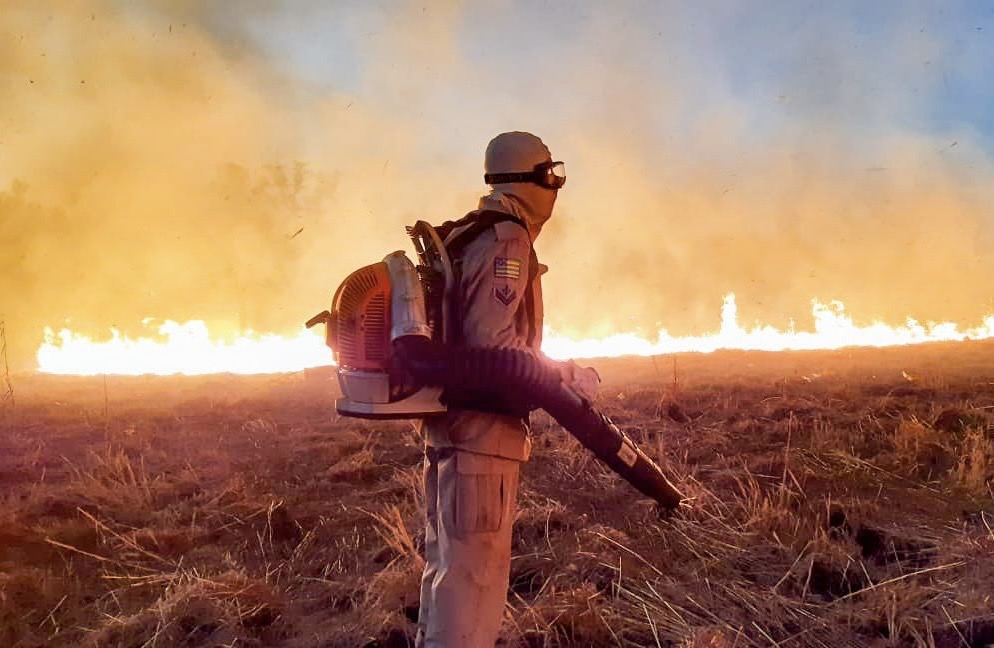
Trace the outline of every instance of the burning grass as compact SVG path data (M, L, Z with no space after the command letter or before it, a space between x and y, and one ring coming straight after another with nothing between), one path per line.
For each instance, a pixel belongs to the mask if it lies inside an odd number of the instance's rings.
M726 354L598 363L606 379L601 407L646 449L657 454L691 500L684 510L663 518L541 414L533 420L535 455L524 472L504 633L509 646L607 645L660 646L864 645L979 646L994 642L994 369L994 345L975 344L894 350L800 354ZM405 646L413 635L423 540L418 441L409 424L337 420L323 387L297 375L258 378L110 379L105 392L102 379L30 378L19 381L17 405L0 413L0 639L8 645L161 646L182 645Z

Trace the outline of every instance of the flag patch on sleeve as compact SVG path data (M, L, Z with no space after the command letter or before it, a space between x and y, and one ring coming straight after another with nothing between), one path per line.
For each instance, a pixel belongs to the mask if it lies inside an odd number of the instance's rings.
M521 272L521 261L517 259L512 258L496 257L494 263L494 277L498 279L507 279L516 280L520 278Z

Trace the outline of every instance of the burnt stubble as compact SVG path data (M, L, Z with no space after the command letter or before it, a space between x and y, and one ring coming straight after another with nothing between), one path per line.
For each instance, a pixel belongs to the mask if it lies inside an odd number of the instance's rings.
M601 465L542 413L533 416L534 455L524 471L504 634L509 646L632 645L984 645L994 640L994 344L963 343L876 350L774 353L740 352L594 361L604 378L600 407L670 472L689 500L677 514L665 516ZM365 422L335 417L335 387L322 372L273 376L97 378L13 376L18 401L0 412L0 641L13 646L404 646L412 641L417 613L423 506L419 485L421 441L410 422Z

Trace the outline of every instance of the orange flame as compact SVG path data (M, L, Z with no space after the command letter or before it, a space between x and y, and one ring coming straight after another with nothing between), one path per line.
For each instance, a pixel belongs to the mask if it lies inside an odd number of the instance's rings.
M845 312L844 304L836 300L826 304L812 299L814 331L780 330L770 326L757 326L747 330L738 323L735 295L730 293L724 297L719 332L702 336L673 337L661 329L654 341L630 334L619 334L596 340L574 340L549 332L542 350L552 358L574 358L613 357L625 355L647 356L681 352L711 352L722 349L758 350L767 351L830 349L855 346L878 347L945 341L979 340L994 337L994 315L986 315L980 327L960 331L958 324L947 322L922 324L908 317L904 325L894 327L878 321L864 327L857 325Z
M291 372L332 363L331 354L320 334L303 329L292 337L248 333L228 342L212 338L205 323L197 320L180 324L168 320L158 328L160 339L144 338L132 339L112 329L111 340L98 342L64 328L57 334L47 328L44 341L37 354L39 370L46 373L80 375L117 374L184 374L191 375L226 372L244 374ZM730 294L725 297L721 312L721 324L717 333L700 336L674 337L662 329L653 341L635 334L617 334L598 339L573 339L546 328L543 350L549 357L557 359L655 355L678 352L710 352L720 349L762 350L766 351L832 349L850 346L880 347L942 341L980 340L994 337L994 315L988 315L977 328L961 330L957 324L949 322L922 324L910 318L902 325L894 327L880 322L860 327L847 315L841 302L824 303L812 301L814 331L780 330L768 325L745 329L738 323L735 296Z
M57 335L50 329L45 330L45 341L37 352L39 370L46 373L73 375L119 374L124 375L158 374L163 375L175 374L196 375L215 373L253 374L291 372L331 363L331 351L325 346L323 337L303 328L296 336L259 335L249 332L230 341L213 339L204 321L194 320L182 324L168 320L158 327L159 339L145 338L131 339L113 328L111 340L98 342L64 328Z

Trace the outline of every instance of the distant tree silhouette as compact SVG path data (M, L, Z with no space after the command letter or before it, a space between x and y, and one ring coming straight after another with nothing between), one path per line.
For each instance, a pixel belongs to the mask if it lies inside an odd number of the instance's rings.
M13 386L10 377L10 372L7 354L6 334L4 321L0 319L0 371L2 371L2 377L0 377L0 403L10 403L12 406L15 402Z

